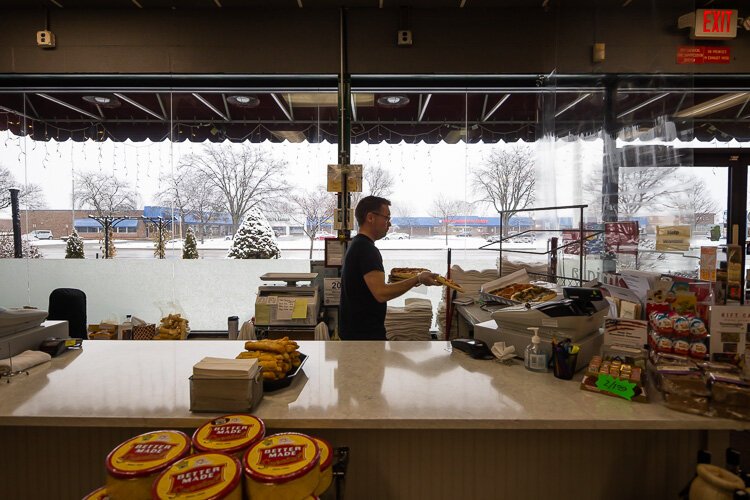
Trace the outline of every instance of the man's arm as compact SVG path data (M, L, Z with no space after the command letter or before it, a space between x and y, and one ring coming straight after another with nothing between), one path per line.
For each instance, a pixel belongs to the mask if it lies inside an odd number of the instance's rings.
M419 284L430 285L440 285L435 279L436 274L427 272L423 272L416 276L396 283L385 283L385 276L384 272L377 270L373 270L364 275L364 279L371 293L378 302L383 303L400 296Z

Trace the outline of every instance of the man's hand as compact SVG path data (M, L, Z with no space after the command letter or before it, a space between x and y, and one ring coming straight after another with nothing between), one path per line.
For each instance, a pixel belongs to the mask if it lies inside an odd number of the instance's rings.
M441 284L436 281L437 275L436 273L432 273L428 271L424 271L417 276L417 280L418 284L430 286L438 286Z

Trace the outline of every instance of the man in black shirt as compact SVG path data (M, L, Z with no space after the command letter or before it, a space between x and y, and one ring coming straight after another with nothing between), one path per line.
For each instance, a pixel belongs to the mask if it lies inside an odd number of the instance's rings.
M388 300L398 297L419 284L430 285L440 285L435 279L436 274L424 272L414 277L396 283L386 284L381 254L373 243L386 235L390 226L390 201L381 197L368 196L360 200L355 210L355 216L359 225L359 232L351 241L345 255L342 270L340 337L345 340L386 340L386 333L384 324Z

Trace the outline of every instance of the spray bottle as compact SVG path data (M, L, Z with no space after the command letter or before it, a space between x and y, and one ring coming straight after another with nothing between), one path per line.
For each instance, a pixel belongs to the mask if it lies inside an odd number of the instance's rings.
M542 349L540 344L541 340L538 334L539 327L530 327L527 329L533 332L531 344L527 345L524 355L524 365L527 370L538 372L547 372L548 356Z

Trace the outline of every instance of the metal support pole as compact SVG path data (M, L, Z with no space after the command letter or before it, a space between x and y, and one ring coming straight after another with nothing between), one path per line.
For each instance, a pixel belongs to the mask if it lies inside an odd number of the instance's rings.
M619 174L621 166L621 158L616 146L616 140L618 129L615 107L615 102L617 95L617 89L616 82L609 81L606 85L604 101L604 152L602 178L602 220L605 224L609 222L618 222ZM616 273L616 260L612 257L604 257L602 263L602 273Z
M105 246L104 251L104 258L109 260L109 232L111 225L111 221L107 216L104 220L104 228L105 232L104 239Z
M742 261L741 288L743 292L741 295L741 303L744 303L744 273L746 257L747 225L747 169L750 162L750 155L741 155L737 154L729 157L727 216L727 243L732 243L735 238L735 225L737 230L736 238L737 242L742 248Z
M12 221L14 245L14 258L23 258L22 249L21 228L19 202L19 196L20 190L15 188L9 189L10 193L12 213Z
M584 274L585 270L584 265L585 260L584 256L585 248L585 235L584 230L583 211L583 207L581 207L579 213L579 236L580 242L579 253L579 268L580 286L583 286L584 280Z
M350 133L351 109L351 77L348 72L348 46L347 11L343 6L340 10L340 65L338 81L338 163L343 166L351 163L351 139ZM337 195L337 205L340 210L342 227L338 234L340 239L346 240L350 237L349 222L349 211L351 199L348 189L348 173L343 173L342 178L342 190Z

